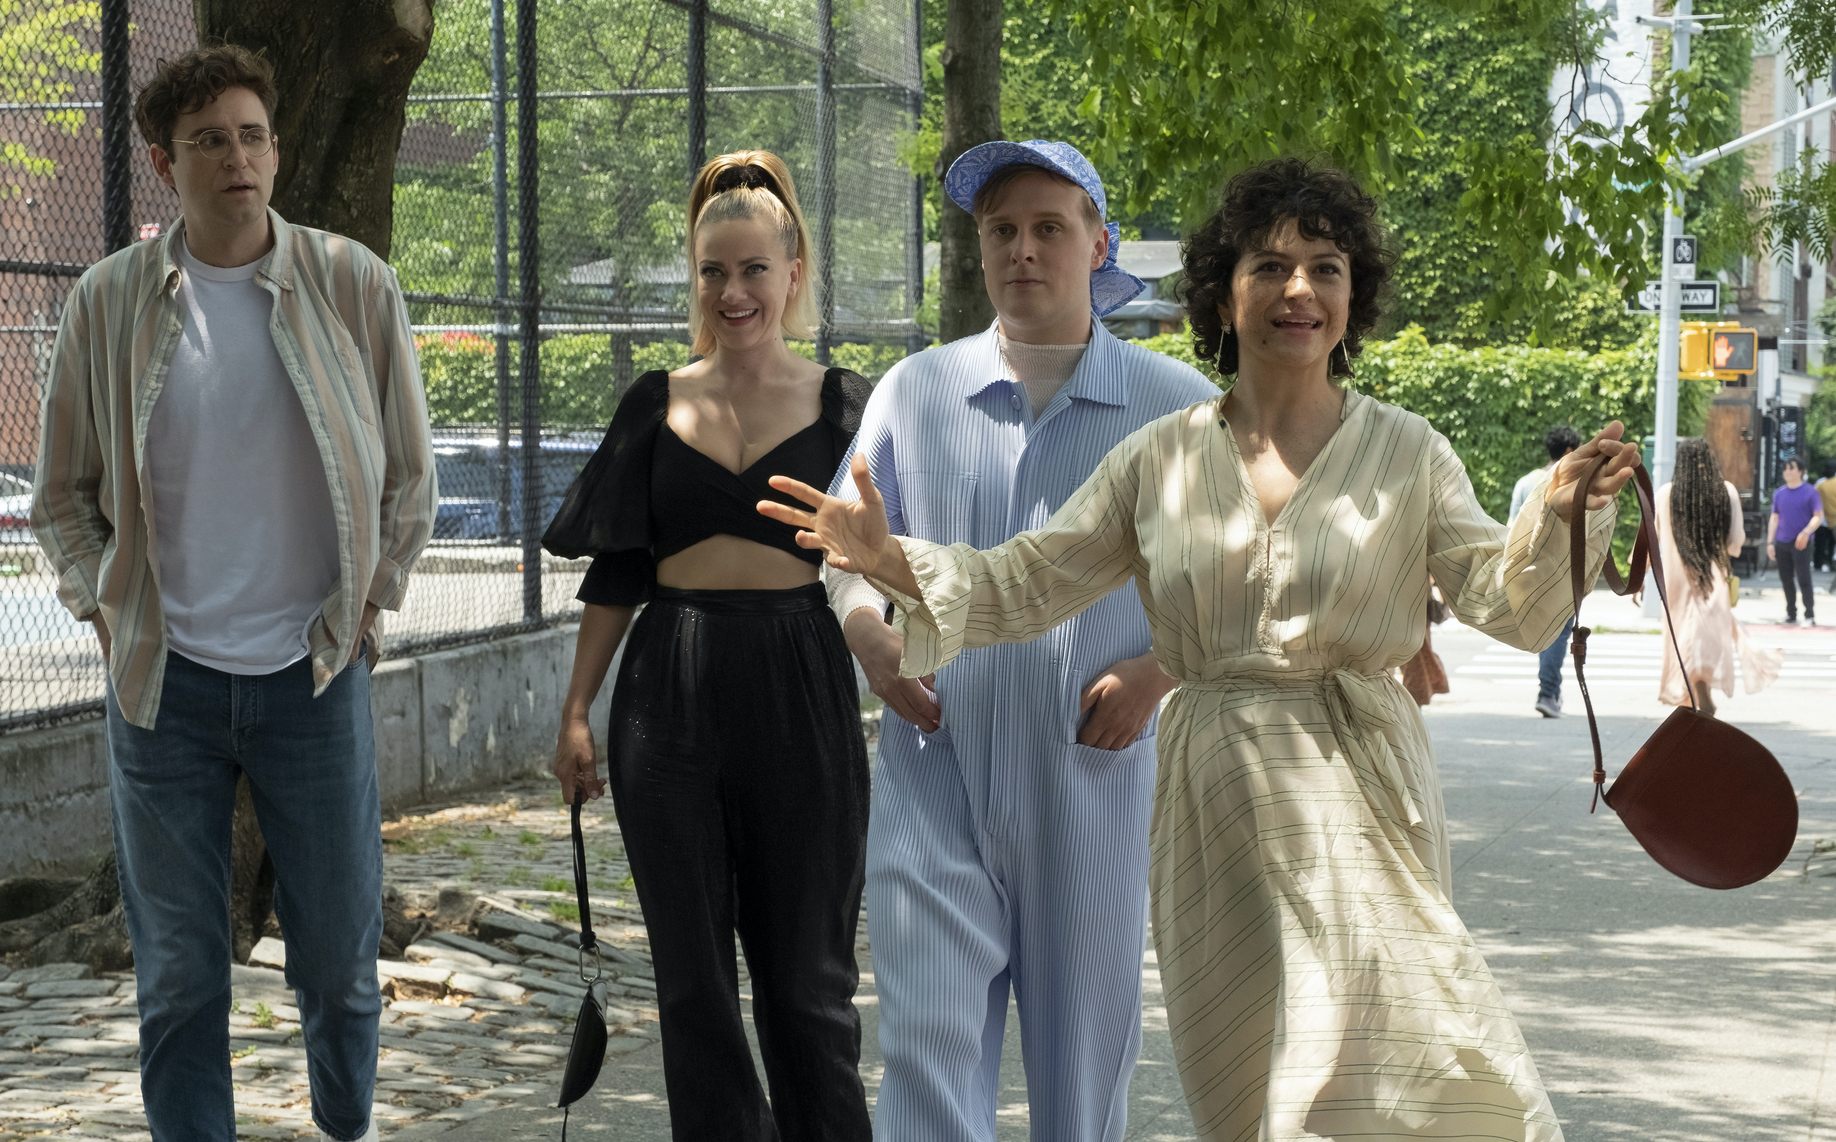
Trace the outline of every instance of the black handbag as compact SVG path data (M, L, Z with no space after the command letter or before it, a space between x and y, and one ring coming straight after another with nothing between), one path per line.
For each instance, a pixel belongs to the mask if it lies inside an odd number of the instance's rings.
M1692 884L1715 889L1739 888L1769 876L1790 855L1799 821L1794 787L1774 756L1759 742L1732 725L1700 713L1670 617L1650 477L1640 465L1631 486L1642 519L1626 577L1622 581L1610 551L1601 570L1616 594L1629 595L1641 587L1648 558L1651 577L1665 613L1666 627L1691 703L1676 708L1623 768L1610 790L1603 791L1605 775L1599 731L1584 675L1589 628L1577 624L1585 589L1585 511L1575 510L1571 522L1571 581L1577 618L1571 646L1577 681L1586 706L1594 756L1595 801L1605 800L1648 854L1662 867ZM1577 487L1586 489L1610 457L1602 457L1580 477Z
M591 923L581 813L584 794L578 787L571 808L571 818L575 882L581 927L579 961L581 978L587 987L576 1021L563 1076L557 1107L564 1109L563 1141L566 1136L566 1110L592 1088L601 1070L607 1049L608 1033L605 1019L606 987L598 945ZM592 957L591 975L588 968L588 955Z

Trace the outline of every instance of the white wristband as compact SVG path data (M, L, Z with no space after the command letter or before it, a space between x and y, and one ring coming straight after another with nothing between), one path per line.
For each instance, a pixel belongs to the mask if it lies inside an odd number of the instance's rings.
M887 599L881 594L861 575L838 571L832 568L825 568L825 578L831 607L839 622L845 625L849 616L858 609L869 608L879 615L885 615Z

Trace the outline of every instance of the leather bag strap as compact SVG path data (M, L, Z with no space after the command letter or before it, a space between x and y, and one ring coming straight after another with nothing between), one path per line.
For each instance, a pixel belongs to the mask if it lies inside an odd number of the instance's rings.
M598 979L601 973L597 941L591 923L583 832L581 822L581 811L584 800L584 791L577 787L576 794L571 806L571 826L575 884L581 930L579 959L582 979L591 982ZM595 965L593 975L587 976L586 958L589 953L593 954Z
M1652 581L1660 599L1672 648L1683 676L1692 710L1697 704L1671 620L1656 524L1655 498L1648 471L1640 464L1634 468L1634 477L1630 485L1641 518L1626 577L1622 578L1609 549L1600 570L1614 593L1623 597L1642 589L1648 563ZM1587 715L1595 763L1593 773L1594 792L1589 813L1596 810L1605 781L1603 754L1596 716L1585 678L1586 645L1591 629L1579 624L1580 609L1587 591L1587 580L1585 491L1612 457L1601 454L1577 480L1574 493L1581 501L1571 513L1570 526L1571 582L1576 620L1570 648Z

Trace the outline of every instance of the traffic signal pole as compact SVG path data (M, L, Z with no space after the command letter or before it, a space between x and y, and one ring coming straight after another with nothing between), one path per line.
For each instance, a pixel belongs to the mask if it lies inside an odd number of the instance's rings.
M1655 450L1652 477L1658 487L1672 478L1677 438L1677 410L1679 375L1681 285L1670 266L1671 251L1682 232L1686 194L1679 186L1670 190L1663 220L1663 245L1660 258L1659 337L1656 385ZM1685 158L1678 164L1681 174L1688 175L1721 158L1734 153L1820 113L1836 109L1836 98L1829 99L1694 157ZM1691 36L1711 30L1693 19L1693 0L1677 0L1671 17L1639 17L1639 23L1668 28L1672 33L1672 73L1689 68ZM1645 602L1646 615L1656 615L1657 600L1648 592ZM1687 113L1684 105L1678 114Z
M1671 478L1676 446L1681 285L1671 267L1671 251L1682 234L1684 194L1680 187L1670 189L1663 221L1663 242L1660 259L1660 321L1656 389L1654 480L1657 487ZM1678 74L1689 67L1691 34L1702 27L1692 20L1692 0L1677 0L1670 23L1672 34L1672 73Z
M1685 195L1681 188L1671 190L1664 218L1659 309L1660 322L1656 387L1656 444L1652 476L1658 486L1671 478L1676 445L1681 287L1671 270L1668 257L1676 239L1682 236ZM1692 174L1711 163L1817 115L1836 110L1836 97L1830 98L1678 164L1682 174ZM1672 66L1677 69L1688 68L1690 35L1709 30L1690 19L1692 0L1678 0L1673 19L1642 17L1641 22L1670 27L1673 32Z

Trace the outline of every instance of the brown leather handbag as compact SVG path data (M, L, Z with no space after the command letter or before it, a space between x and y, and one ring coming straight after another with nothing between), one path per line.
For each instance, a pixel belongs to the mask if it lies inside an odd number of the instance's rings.
M1690 706L1678 706L1624 767L1610 789L1602 791L1605 778L1600 736L1584 674L1589 627L1575 625L1571 647L1577 682L1586 706L1594 755L1595 805L1603 797L1646 851L1662 867L1692 884L1720 890L1741 887L1765 878L1785 861L1795 842L1799 812L1793 786L1774 756L1758 741L1733 726L1699 712L1670 616L1649 475L1640 465L1631 486L1642 517L1627 576L1622 579L1610 552L1601 570L1615 593L1624 596L1641 589L1648 559L1652 580L1664 608L1667 631L1690 694ZM1585 511L1575 511L1571 523L1571 575L1577 620L1586 589ZM1586 489L1610 457L1602 456L1582 477L1578 486Z

